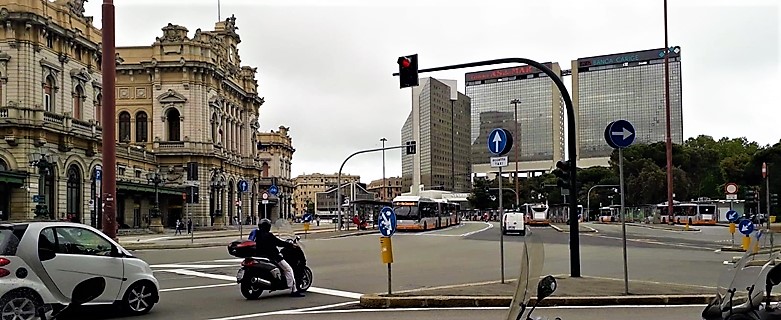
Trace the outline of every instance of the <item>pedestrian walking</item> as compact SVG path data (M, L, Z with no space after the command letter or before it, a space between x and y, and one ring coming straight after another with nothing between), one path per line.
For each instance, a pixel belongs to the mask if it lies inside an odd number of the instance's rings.
M187 232L189 235L192 231L193 225L191 218L188 218L187 227Z
M177 219L175 226L175 235L181 235L182 227L182 221L179 219Z

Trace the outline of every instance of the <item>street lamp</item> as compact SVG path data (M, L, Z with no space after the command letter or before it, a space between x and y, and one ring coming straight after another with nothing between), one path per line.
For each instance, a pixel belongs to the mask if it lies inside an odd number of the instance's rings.
M509 102L514 105L514 137L519 143L515 144L513 147L515 155L515 179L514 177L516 195L520 192L518 175L519 173L518 166L519 158L520 140L520 136L518 126L518 105L522 102L518 99L514 99ZM516 207L519 208L520 206L519 199L520 198L516 197Z
M586 214L587 218L590 212L590 193L593 189L598 188L613 188L614 192L618 191L617 190L616 187L620 187L617 185L594 185L588 190L587 195L587 203Z
M221 166L220 168L211 168L212 176L210 183L210 188L212 189L212 193L216 199L216 204L214 212L210 213L212 217L217 216L221 216L222 214L221 207L222 209L222 191L226 186L226 182L221 175L224 170Z
M379 140L382 142L382 168L383 184L381 189L382 195L381 199L380 200L384 201L387 197L387 190L385 167L385 142L388 140L384 137Z
M158 169L155 170L155 171L147 173L146 177L148 182L154 185L155 196L155 200L152 209L150 213L150 218L155 218L160 217L159 198L159 187L165 184L165 174Z
M46 195L45 182L46 184L46 178L51 176L53 173L54 164L56 163L57 159L55 155L51 155L35 152L29 153L29 160L30 166L37 168L39 176L39 192L38 190L39 197L38 204L36 204L35 213L35 218L53 218L47 204L51 200L47 198L54 195ZM40 195L45 198L40 199Z

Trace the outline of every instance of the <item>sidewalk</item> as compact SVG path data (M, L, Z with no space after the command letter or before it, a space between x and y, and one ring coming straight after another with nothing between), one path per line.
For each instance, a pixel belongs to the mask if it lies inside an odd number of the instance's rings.
M572 278L567 276L556 276L558 287L554 294L542 302L539 306L586 306L601 305L706 304L715 294L715 288L709 287L645 281L629 281L629 295L624 294L624 280L595 277ZM377 294L363 295L360 299L360 305L365 308L400 308L429 307L509 307L517 286L514 280L502 284L498 281L404 291L392 294ZM536 297L536 287L530 294Z

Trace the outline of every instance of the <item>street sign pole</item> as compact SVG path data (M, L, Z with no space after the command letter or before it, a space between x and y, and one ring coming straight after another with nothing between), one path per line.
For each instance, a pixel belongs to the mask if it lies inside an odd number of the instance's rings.
M504 232L504 227L503 223L504 219L503 197L502 168L508 164L508 157L502 157L512 149L513 145L513 137L511 131L501 128L494 128L488 136L487 146L489 152L497 156L490 159L491 167L498 167L498 176L497 176L499 195L499 209L500 231L500 260L501 282L503 285L505 282L504 249L504 242L503 238Z
M387 264L388 280L388 295L392 294L392 269L391 265L393 261L393 255L391 238L395 232L397 224L396 215L393 209L389 207L383 207L380 212L377 218L377 227L381 234L380 240L382 261Z
M620 198L621 210L622 230L623 252L624 275L625 293L627 296L629 293L628 270L627 243L626 228L625 205L625 188L623 164L623 148L619 148L619 164L620 186Z
M504 254L504 240L503 242L504 228L503 221L504 221L503 198L503 193L502 172L502 168L500 165L497 179L499 184L499 206L500 234L500 255L501 283L504 284L505 282Z

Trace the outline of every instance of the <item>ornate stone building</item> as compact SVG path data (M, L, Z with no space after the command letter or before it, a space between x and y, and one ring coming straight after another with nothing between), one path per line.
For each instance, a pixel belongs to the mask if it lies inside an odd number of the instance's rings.
M289 127L280 126L278 131L263 132L257 133L257 151L260 159L261 173L257 183L261 186L259 192L261 197L264 192L269 193L269 204L263 206L262 201L263 200L257 197L252 201L258 205L258 212L262 212L266 210L273 210L278 211L280 217L289 218L294 217L292 201L293 191L294 186L291 177L292 156L295 151L292 145L292 138L288 135ZM271 185L277 186L278 194L275 196L268 192Z
M262 169L283 160L289 169L292 152L289 138L287 152L276 162L258 149L258 117L263 98L259 97L255 68L242 66L237 46L240 42L234 16L218 23L213 31L196 30L191 38L186 28L169 24L150 46L117 48L117 219L123 228L148 227L155 199L159 198L163 224L169 226L190 212L197 227L234 220L240 209L244 217L259 214L252 197L269 188L276 172ZM96 169L101 163L101 33L93 25L93 18L84 16L83 1L0 0L0 130L4 147L0 148L0 220L25 220L38 216L59 219L65 218L100 227L99 210L100 175ZM196 186L195 203L186 205L183 196L187 185ZM240 193L238 181L248 181L248 192ZM291 192L292 184L281 181L284 192ZM274 208L271 218L279 215Z
M388 177L385 179L379 179L371 181L368 186L367 190L376 194L375 199L379 201L391 202L394 198L402 194L402 181L401 177ZM385 186L383 186L383 182L385 182Z

